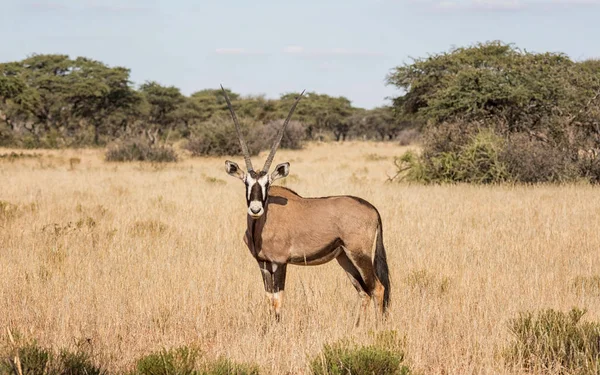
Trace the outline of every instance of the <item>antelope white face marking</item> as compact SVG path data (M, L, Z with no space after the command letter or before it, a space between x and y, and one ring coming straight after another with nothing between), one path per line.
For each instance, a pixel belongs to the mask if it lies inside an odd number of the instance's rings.
M250 201L251 199L252 186L258 182L254 178L249 175L251 174L247 174L245 179L244 181L246 185L247 200Z
M266 199L267 195L267 187L270 181L269 176L270 175L266 175L261 177L257 181L260 185L263 197L263 199L267 200Z
M259 201L251 201L248 208L248 214L254 218L258 218L259 217L264 213L263 202Z

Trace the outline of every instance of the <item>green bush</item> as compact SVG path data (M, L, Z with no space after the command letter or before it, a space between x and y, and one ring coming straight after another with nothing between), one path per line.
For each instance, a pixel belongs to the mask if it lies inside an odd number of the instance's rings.
M3 374L19 375L19 373L26 375L57 375L58 371L52 367L53 357L52 352L47 349L39 347L37 344L33 343L18 348L15 353L12 353L0 366L0 373Z
M500 157L506 165L508 172L515 181L526 183L555 182L566 182L576 180L580 174L579 168L577 164L573 159L568 151L560 147L553 146L547 142L541 141L523 133L512 135L509 139L501 153Z
M504 162L501 158L501 153L503 145L503 140L488 129L483 129L470 136L460 139L464 144L447 140L443 142L436 138L428 143L422 155L418 158L411 150L395 161L399 172L402 177L412 181L417 181L427 183L448 183L459 182L485 184L498 183L510 180L511 177Z
M138 161L159 162L176 162L178 159L176 152L171 146L161 146L151 145L146 141L138 139L133 139L115 144L108 149L105 156L106 161L115 162Z
M107 371L93 364L89 354L80 351L72 352L64 350L56 357L50 349L41 347L35 343L31 343L19 347L4 361L0 365L0 374L13 375L107 375Z
M165 350L147 355L137 361L136 369L131 375L192 375L199 374L197 367L200 354L198 350L185 347L181 347L175 349Z
M578 165L580 173L583 178L588 180L592 183L596 184L600 183L600 156L596 154L595 156L579 158Z
M259 370L258 366L254 364L238 363L232 361L226 358L220 358L216 360L206 364L206 369L200 373L203 375L259 375Z
M233 121L228 117L216 117L200 124L193 129L189 140L184 147L191 152L193 156L210 156L241 155L241 149ZM272 121L264 125L262 123L247 119L240 119L241 130L251 155L256 155L262 151L270 149L277 134L283 124L283 120ZM284 133L281 143L279 148L301 149L306 138L306 126L300 122L290 121Z
M221 117L216 117L200 124L192 130L192 136L184 147L191 152L193 156L212 156L235 155L241 155L241 148L234 124L231 118ZM263 126L261 123L245 119L240 119L241 132L245 140L251 155L257 155L260 151L265 150L270 146L267 139L264 138Z
M83 352L76 352L62 351L60 355L60 367L59 375L105 375L109 372L93 364L88 354Z
M358 346L348 341L342 341L329 345L325 345L322 352L310 361L311 372L316 375L344 375L359 374L382 375L391 375L396 374L407 375L411 373L410 369L406 366L402 364L404 360L404 354L398 342L395 332L389 333L377 336L373 345L365 346Z
M600 323L594 322L582 322L585 311L574 308L568 313L548 309L535 314L531 312L523 313L509 323L509 328L515 339L506 350L505 355L507 362L513 365L538 372L542 371L557 374L597 374L600 370Z
M600 160L594 153L595 148L588 152L580 150L580 156L568 144L556 143L534 133L512 133L503 137L491 127L476 123L459 122L452 124L445 124L427 129L424 136L423 152L419 155L409 151L395 159L397 175L401 179L426 183L453 183L457 182L483 184L489 184L507 182L530 183L562 183L583 180L595 183L600 182Z
M291 149L302 149L306 136L306 127L303 123L296 121L290 121L287 126L280 144L280 148ZM278 120L276 121L272 121L263 126L263 137L267 142L267 147L271 147L271 144L282 127L284 120Z
M259 375L258 365L238 363L222 357L216 360L210 361L201 361L201 352L195 348L181 347L175 349L165 350L147 355L137 361L136 368L130 375Z

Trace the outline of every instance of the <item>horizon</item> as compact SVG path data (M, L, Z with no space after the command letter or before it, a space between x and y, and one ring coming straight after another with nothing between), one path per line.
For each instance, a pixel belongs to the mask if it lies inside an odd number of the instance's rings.
M217 88L220 84L243 96L263 95L268 99L277 99L281 94L303 90L348 98L353 106L369 109L391 103L385 98L401 95L400 89L385 85L386 75L395 67L410 61L410 57L419 58L482 42L498 40L532 52L562 52L576 61L600 57L593 35L600 35L600 25L595 21L600 12L600 0L352 0L345 3L339 0L278 3L272 0L247 3L237 0L231 1L228 6L211 1L199 6L190 0L163 1L83 1L65 0L17 2L18 0L3 1L4 12L0 16L0 31L9 42L0 53L0 62L19 61L33 54L64 54L74 58L81 56L98 60L110 66L122 66L131 69L131 80L136 87L149 80L168 86L176 86L186 96L199 90Z

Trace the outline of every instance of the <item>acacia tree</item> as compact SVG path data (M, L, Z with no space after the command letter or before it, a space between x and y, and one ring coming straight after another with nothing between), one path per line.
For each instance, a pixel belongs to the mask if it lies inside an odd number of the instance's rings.
M30 113L33 117L33 121L26 128L37 136L40 131L45 132L58 129L58 125L68 120L70 114L65 101L65 94L69 89L66 77L70 72L70 61L67 55L33 55L21 61L12 64L14 70L30 89L29 106L19 106L18 112ZM25 113L18 113L24 117Z
M0 64L0 99L4 105L9 100L14 100L18 98L23 92L26 88L26 85L22 78L18 75L19 71L18 66L15 66L15 64Z
M581 175L600 181L600 163L596 158L586 166L582 164L579 155L600 147L600 64L596 61L575 62L562 53L531 53L500 42L489 42L432 55L395 68L387 77L388 83L404 90L406 94L393 101L397 111L429 122L425 136L426 141L419 171L421 175L429 173L429 180L481 181L498 182L495 176L529 182L569 180Z
M128 109L139 103L139 95L130 87L129 70L121 67L112 68L100 62L84 58L71 59L66 55L34 55L20 62L5 64L1 67L4 85L3 93L9 92L11 99L16 105L8 108L12 115L28 124L24 127L36 135L41 132L63 129L69 133L79 133L83 124L93 125L94 130L94 144L98 144L102 126L106 125L106 119L118 111ZM3 102L7 102L5 94Z
M350 119L352 131L355 135L373 139L377 139L383 141L389 141L395 139L401 131L409 128L414 127L414 122L407 119L402 116L397 116L393 108L388 106L383 106L368 110L356 110Z
M510 132L551 128L556 131L556 117L571 116L581 110L584 103L594 96L600 86L599 77L589 73L594 64L584 65L574 62L562 53L532 53L520 50L512 45L499 42L489 42L463 48L454 49L449 52L432 55L395 68L387 78L388 83L406 91L405 95L395 100L395 105L404 113L418 115L436 124L451 121L483 121L504 125L504 130Z
M16 126L16 121L20 114L27 116L29 112L33 109L39 99L36 91L28 87L21 74L22 69L18 64L11 63L0 64L0 119L6 122L13 132Z
M70 88L65 95L65 99L72 107L73 114L87 120L94 128L94 144L98 145L102 127L109 124L109 120L114 114L130 111L141 102L141 96L131 88L129 79L130 69L119 67L111 68L100 62L80 57L73 61L70 73L67 77Z
M163 86L153 81L141 84L140 91L144 96L149 105L149 123L155 125L159 134L164 134L165 130L172 129L177 121L176 110L185 102L185 98L181 93L179 89L173 86Z
M295 112L295 118L306 124L307 138L314 139L319 132L328 132L332 133L337 141L345 140L350 132L352 124L350 118L356 109L351 104L350 100L344 97L334 97L324 94L319 94L312 92L307 92ZM288 93L281 96L279 103L279 113L287 113L289 107L300 93Z

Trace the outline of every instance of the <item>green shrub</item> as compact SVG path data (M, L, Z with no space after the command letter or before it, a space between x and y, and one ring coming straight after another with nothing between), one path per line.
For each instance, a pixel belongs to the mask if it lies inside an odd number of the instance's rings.
M198 360L200 356L200 352L195 349L191 349L187 347L181 347L175 349L165 350L147 355L137 361L136 369L131 375L192 375L199 374L197 368Z
M578 161L578 166L582 177L588 180L592 183L596 184L600 183L600 156L596 154L594 157L583 158Z
M386 332L378 334L375 338L375 344L367 346L358 346L348 341L342 341L329 345L325 345L322 352L310 361L311 372L316 375L347 375L356 374L389 375L398 374L407 375L411 373L410 369L406 366L402 364L404 360L403 346L399 341L395 332Z
M76 352L62 351L60 355L60 375L104 375L108 374L107 371L93 364L88 354L83 352Z
M538 372L543 371L555 374L597 374L600 369L600 323L580 321L585 312L574 307L568 314L550 309L539 312L535 314L531 312L523 313L509 323L509 328L515 339L506 350L505 355L507 362L513 365Z
M89 354L81 351L73 352L63 350L59 356L55 356L51 350L46 348L41 347L35 343L31 343L19 347L5 361L0 364L0 374L21 375L107 375L107 371L93 364Z
M303 123L296 121L290 121L287 126L280 144L280 148L291 149L302 149L306 136L306 127ZM263 134L262 136L267 142L267 147L271 147L271 144L282 127L284 120L277 120L267 123L262 130Z
M500 155L503 145L503 140L488 129L483 129L461 141L465 142L462 146L450 141L426 147L422 155L418 158L411 150L396 160L399 175L412 181L418 181L426 183L446 183L459 182L485 184L498 183L510 180L510 175L505 164L501 159Z
M151 145L146 141L138 139L133 139L115 144L108 149L105 156L106 161L115 162L135 161L164 162L176 162L178 159L176 152L171 146L161 146Z
M500 156L507 167L508 172L515 181L526 183L555 182L566 182L576 180L580 174L579 168L571 157L570 153L560 147L555 146L543 141L536 139L525 134L514 134L509 139Z
M184 147L191 152L193 156L212 156L235 155L241 155L241 148L234 124L231 118L223 117L216 117L200 124L193 129L190 139ZM270 146L267 139L265 139L262 123L246 119L240 119L241 131L248 148L251 155L257 155L260 151L265 150Z
M58 371L52 367L53 357L52 353L47 349L39 347L37 344L33 343L18 348L15 353L11 354L0 366L0 373L3 374L19 375L19 373L23 375L57 375Z
M252 364L238 363L222 357L213 361L203 361L201 364L201 353L198 349L185 347L181 347L175 349L165 350L147 355L137 361L136 368L130 375L258 375L259 371L258 366Z
M232 361L226 358L220 358L216 360L206 364L206 369L200 373L203 375L259 375L259 370L258 366L254 364L238 363Z
M553 183L576 182L582 180L600 184L600 160L593 136L570 135L565 130L565 124L554 121L545 129L540 130L506 129L506 124L499 123L458 121L452 123L430 124L425 130L423 136L423 149L419 156L409 152L396 159L397 175L401 180L416 181L426 183L449 183L460 182L482 184L509 182L530 183Z

